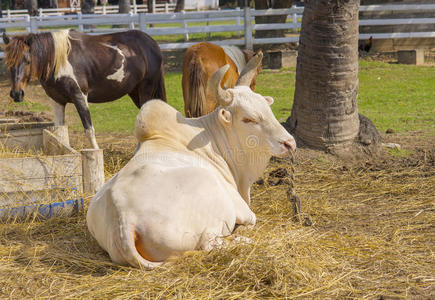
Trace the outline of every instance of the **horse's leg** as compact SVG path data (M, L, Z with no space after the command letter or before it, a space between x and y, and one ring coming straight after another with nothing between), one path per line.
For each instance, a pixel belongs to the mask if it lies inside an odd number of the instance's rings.
M146 102L149 100L154 99L159 99L155 93L156 93L154 84L155 83L148 80L143 80L137 85L136 89L138 94L138 98L139 106L140 107Z
M130 97L136 106L140 109L141 105L140 107L140 99L138 90L139 90L139 89L137 85L129 94Z
M60 126L65 124L65 105L59 103L54 100L52 104L54 116L54 122L56 126Z
M74 102L74 104L77 110L85 130L85 133L91 144L94 149L99 149L98 145L96 141L95 132L94 127L93 129L91 118L87 101L87 97L84 95L80 95L80 97L75 97Z

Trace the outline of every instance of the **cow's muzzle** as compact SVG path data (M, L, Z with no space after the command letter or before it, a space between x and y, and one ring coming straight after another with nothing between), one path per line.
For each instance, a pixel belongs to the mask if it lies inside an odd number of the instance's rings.
M280 143L284 146L288 153L290 151L295 151L296 149L296 143L294 139L295 138L292 138L285 141L283 141Z
M16 90L11 90L10 92L10 96L14 101L15 102L22 102L24 98L24 92L23 90L19 90L15 91Z
M290 152L291 151L295 151L296 149L296 143L293 137L289 138L291 139L283 140L279 141L278 144L279 146L273 151L274 153L272 154L278 157L283 157L287 156Z

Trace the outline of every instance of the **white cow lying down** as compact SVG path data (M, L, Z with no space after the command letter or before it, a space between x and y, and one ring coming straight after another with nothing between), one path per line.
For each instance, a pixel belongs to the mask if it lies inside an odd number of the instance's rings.
M101 247L105 249L115 263L135 266L154 267L162 263L170 256L197 249L210 249L219 239L232 233L236 224L255 225L256 216L250 209L250 186L263 173L271 155L284 155L296 146L294 139L277 121L269 106L274 100L270 97L264 97L251 91L249 84L262 55L257 55L247 66L234 89L222 90L220 82L228 68L228 64L217 71L208 82L221 106L207 116L188 120L165 102L157 100L150 101L141 108L136 123L136 136L141 144L137 152L124 168L105 184L92 199L87 214L88 228Z

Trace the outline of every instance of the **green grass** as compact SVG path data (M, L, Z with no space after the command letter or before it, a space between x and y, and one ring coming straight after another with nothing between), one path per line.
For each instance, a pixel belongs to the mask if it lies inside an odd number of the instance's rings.
M434 133L435 129L435 68L432 66L416 66L360 61L359 109L359 111L371 119L380 131L384 131L389 128L393 128L396 132L413 131L424 131Z
M410 156L412 152L408 150L402 149L392 148L394 149L388 149L387 151L392 155L398 157L406 157Z
M2 110L6 111L10 110L15 111L21 111L19 110L26 111L34 111L38 112L50 110L51 108L52 107L35 102L24 101L22 102L16 103L11 100L7 102L9 103L2 107Z
M128 96L125 96L120 99L113 102L98 104L89 104L93 124L95 129L99 133L115 132L120 133L132 132L138 111L138 109ZM181 86L181 73L165 73L165 81L168 103L180 111L184 111L184 105ZM73 130L82 131L83 129L81 123L75 123L70 126Z
M256 92L266 96L272 96L274 99L274 104L272 105L272 109L275 115L280 122L284 121L289 117L293 103L294 92L295 88L295 68L290 69L282 69L280 73L264 69L257 79L256 86Z
M390 127L397 132L416 131L421 131L427 134L435 134L435 67L419 66L412 66L374 62L360 61L359 88L359 111L371 119L381 133ZM279 71L263 70L257 80L256 91L264 95L272 96L275 100L272 109L279 121L285 121L290 114L293 102L295 82L295 68ZM111 132L124 133L132 131L138 110L129 98L126 96L114 102L102 104L91 104L90 108L93 122L98 133ZM184 108L181 86L181 73L170 72L165 75L168 103L183 113ZM82 127L80 123L71 124L72 129L81 131Z

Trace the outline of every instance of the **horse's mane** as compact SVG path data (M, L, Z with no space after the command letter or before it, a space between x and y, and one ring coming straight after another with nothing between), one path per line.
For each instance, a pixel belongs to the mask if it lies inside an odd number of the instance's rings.
M244 67L245 67L246 63L246 59L244 54L242 50L235 46L222 46L222 47L224 51L233 61L237 67L238 71L239 75Z
M15 37L5 46L5 59L7 67L16 67L23 61L26 50L30 50L31 76L41 80L46 80L53 70L56 78L56 76L61 68L66 64L69 53L71 49L71 44L69 40L69 34L68 29L51 33L43 33L23 35Z
M69 30L63 30L55 32L52 33L54 44L55 49L54 56L54 64L55 78L57 78L57 74L58 76L60 70L66 65L68 56L71 50L71 45L69 33Z

